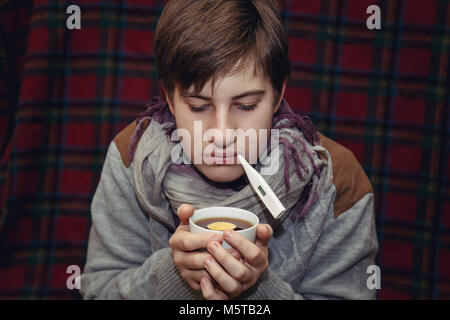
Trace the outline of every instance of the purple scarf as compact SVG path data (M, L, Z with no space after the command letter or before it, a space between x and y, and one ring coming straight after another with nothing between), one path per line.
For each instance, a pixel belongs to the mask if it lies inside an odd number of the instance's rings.
M327 151L320 146L318 133L311 121L307 116L303 116L292 111L292 110L284 98L279 109L273 117L272 125L272 129L297 129L303 134L300 136L294 135L297 147L285 137L280 137L279 141L283 151L284 163L283 173L286 192L289 192L291 188L289 167L292 163L299 180L306 184L296 204L290 212L292 221L301 220L310 209L317 202L324 185L328 188L332 179L331 170L328 170L328 176L325 184L318 184L321 173L321 171L313 159L317 159L316 151ZM152 99L146 106L146 110L139 115L136 120L137 125L130 141L129 154L130 159L133 159L140 139L150 122L145 120L153 120L161 124L165 124L165 132L169 139L176 128L175 120L171 114L166 100L158 96ZM309 181L305 181L305 172L308 173L308 168L312 168L314 179L309 175ZM304 162L305 157L301 157L300 152L304 152L309 160L309 164ZM269 155L271 147L269 142L266 150ZM188 166L183 163L175 166Z

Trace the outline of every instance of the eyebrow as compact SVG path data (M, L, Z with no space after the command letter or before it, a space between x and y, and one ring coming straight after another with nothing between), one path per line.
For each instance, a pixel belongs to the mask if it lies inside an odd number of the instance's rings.
M263 90L252 90L248 91L232 97L232 100L235 100L243 98L249 96L262 95L267 91ZM211 101L212 99L213 98L204 96L200 95L197 95L189 93L185 93L181 95L183 96L181 97L190 98L196 98L204 100Z

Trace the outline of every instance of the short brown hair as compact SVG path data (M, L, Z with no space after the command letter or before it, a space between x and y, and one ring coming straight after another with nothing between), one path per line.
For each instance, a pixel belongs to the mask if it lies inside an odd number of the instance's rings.
M262 70L262 75L269 78L275 91L277 102L284 81L288 79L290 74L289 49L289 39L280 16L278 3L274 0L170 0L165 7L157 24L154 40L154 50L159 79L162 85L168 92L171 100L176 85L182 92L194 85L195 92L200 92L206 83L211 79L214 89L214 83L217 78L231 72L237 72L247 65L252 57L255 64L255 73ZM239 67L233 69L239 61Z

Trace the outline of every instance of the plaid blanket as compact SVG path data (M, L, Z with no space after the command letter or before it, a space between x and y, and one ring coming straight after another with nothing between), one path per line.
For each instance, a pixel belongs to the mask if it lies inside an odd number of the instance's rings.
M80 299L78 290L68 288L67 281L72 273L68 266L84 266L90 222L90 204L98 182L108 145L114 136L143 110L145 102L159 93L151 43L156 23L164 5L163 1L125 0L121 1L3 0L0 6L0 298L51 299ZM450 65L449 56L450 34L450 4L444 0L288 0L282 1L283 17L290 35L292 75L286 94L289 104L300 112L307 113L321 132L352 150L372 182L376 195L376 217L380 249L377 263L381 270L380 299L405 299L450 298L450 114ZM68 30L66 7L77 3L81 9L81 30ZM366 25L368 5L377 4L381 10L381 29L369 30Z

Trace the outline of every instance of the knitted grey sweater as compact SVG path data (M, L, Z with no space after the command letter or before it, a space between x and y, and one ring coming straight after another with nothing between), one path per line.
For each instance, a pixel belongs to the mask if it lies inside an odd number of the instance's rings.
M253 287L242 294L238 299L374 299L376 291L367 287L368 267L374 264L378 248L373 207L374 197L370 183L351 152L320 134L322 144L332 154L334 175L333 186L324 192L302 221L294 223L288 218L275 228L273 237L269 243L269 267ZM133 163L127 163L126 155L128 150L125 141L129 141L129 133L133 130L126 128L110 145L96 192L91 207L92 218L87 259L81 279L81 294L84 299L202 299L201 292L193 290L180 275L172 259L172 252L168 244L169 239L175 230L150 218L142 208L136 196L132 177Z

